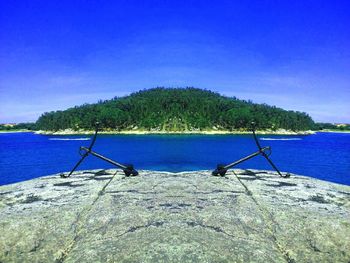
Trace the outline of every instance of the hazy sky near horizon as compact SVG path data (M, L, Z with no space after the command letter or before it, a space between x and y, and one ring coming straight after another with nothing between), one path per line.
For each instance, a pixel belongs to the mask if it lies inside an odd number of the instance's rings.
M77 105L129 94L134 91L160 86L171 87L181 87L192 86L216 91L222 94L277 106L287 109L307 112L317 121L350 123L350 1L343 0L255 1L193 1L189 0L157 1L100 1L50 0L14 1L0 0L0 123L34 121L44 112L64 109Z

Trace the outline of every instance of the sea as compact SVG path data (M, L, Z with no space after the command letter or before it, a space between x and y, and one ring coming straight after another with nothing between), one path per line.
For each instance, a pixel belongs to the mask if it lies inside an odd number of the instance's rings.
M141 169L176 172L200 170L214 170L217 164L227 164L246 156L258 150L252 135L99 135L93 148L96 152L123 164L133 164L136 169ZM48 135L29 133L0 133L0 186L52 174L69 171L80 158L79 151L79 146L89 146L92 137L88 135L72 135L68 136ZM341 184L350 185L350 133L325 133L319 132L312 135L295 136L263 135L259 136L260 141L263 146L271 146L272 152L270 157L278 168L282 171L316 178ZM77 170L114 168L112 165L90 155L83 162ZM237 166L242 169L256 169L273 170L262 156L258 156Z

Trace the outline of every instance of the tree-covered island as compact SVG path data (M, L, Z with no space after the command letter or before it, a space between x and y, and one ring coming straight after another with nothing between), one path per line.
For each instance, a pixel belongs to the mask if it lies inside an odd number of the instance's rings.
M315 129L315 123L309 115L303 112L289 111L265 104L257 104L250 101L241 100L234 97L223 96L215 92L190 87L186 88L167 88L160 87L151 89L139 91L124 97L116 97L110 100L100 101L94 104L86 104L65 110L44 113L35 124L35 130L54 131L69 129L76 131L93 130L96 122L98 120L105 131L140 131L163 132L187 132L210 131L244 131L249 129L250 123L254 121L258 130L273 130L284 129L290 131L302 131Z

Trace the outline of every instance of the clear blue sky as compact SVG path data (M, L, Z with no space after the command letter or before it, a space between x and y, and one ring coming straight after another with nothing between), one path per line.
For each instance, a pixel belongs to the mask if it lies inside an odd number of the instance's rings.
M128 94L133 91L159 86L174 87L192 86L213 90L227 95L273 105L288 109L308 112L316 121L339 122L350 122L350 1L345 0L315 1L300 0L288 1L199 1L182 0L165 1L104 1L46 0L16 1L0 0L0 122L35 121L42 113Z

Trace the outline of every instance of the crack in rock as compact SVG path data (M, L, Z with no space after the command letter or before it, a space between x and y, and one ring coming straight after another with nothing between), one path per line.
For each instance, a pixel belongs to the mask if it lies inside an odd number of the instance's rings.
M185 222L188 226L192 227L196 227L196 226L208 229L214 231L218 233L221 233L225 235L230 237L231 238L237 239L237 238L242 240L249 241L257 242L261 242L261 240L258 240L246 238L239 236L237 236L227 233L223 228L215 226L207 225L203 223L195 221L187 221Z
M71 241L61 253L61 254L56 260L57 263L63 263L69 254L76 244L76 243L81 237L81 233L83 230L83 222L84 220L87 216L90 211L91 211L95 204L103 194L108 185L111 183L117 173L115 173L110 179L103 187L98 193L97 196L90 205L86 207L77 215L76 219L72 224L74 236L72 240Z
M121 234L120 234L115 237L119 237L118 238L123 236L129 233L135 232L141 229L147 228L152 226L157 227L159 227L165 224L165 222L163 221L153 221L155 222L150 222L144 225L142 225L131 227L126 231Z
M257 201L253 194L249 189L242 181L236 173L234 172L235 175L238 180L246 190L248 195L250 196L253 201L257 206L261 212L261 216L262 215L268 230L270 233L270 237L271 239L274 243L276 247L281 253L285 259L287 263L292 263L296 262L292 257L287 249L282 246L276 236L276 227L279 227L278 223L275 220L272 214L264 207Z

